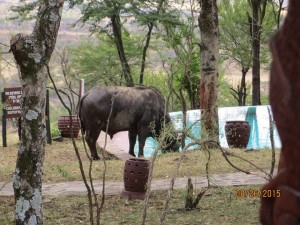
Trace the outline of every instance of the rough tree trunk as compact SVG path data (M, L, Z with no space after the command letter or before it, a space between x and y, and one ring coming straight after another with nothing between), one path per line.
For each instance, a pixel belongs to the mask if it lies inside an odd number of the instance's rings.
M64 0L46 0L41 2L38 10L37 19L34 29L31 35L26 35L18 34L11 39L11 50L20 69L20 78L23 94L21 102L22 111L21 118L22 123L21 140L15 171L13 177L13 185L14 189L16 206L15 211L15 224L43 224L42 199L42 169L44 158L44 148L46 135L45 116L45 107L46 85L47 71L45 65L48 63L55 46L57 35L59 29Z
M134 84L133 79L131 73L130 67L127 59L126 56L123 44L122 38L121 27L121 23L119 15L113 15L111 18L112 25L114 37L115 42L117 47L119 58L120 59L124 77L126 82L126 86L130 87L135 85Z
M243 66L242 72L241 87L241 93L242 91L241 98L241 104L242 102L241 106L245 106L246 104L247 91L246 84L246 75L249 69L250 68L244 68Z
M153 21L148 24L148 32L147 32L145 44L143 48L142 55L142 60L140 74L139 84L142 85L143 85L144 79L144 73L146 65L146 58L148 47L149 49L150 41L151 37L154 26L154 22ZM160 12L162 8L163 4L166 1L164 0L160 0L157 9L156 14L158 15Z
M201 51L201 66L200 89L200 102L201 118L202 134L210 135L209 137L218 142L218 109L217 105L218 91L218 64L219 56L218 52L219 48L218 31L218 16L217 5L216 0L202 0L198 2L200 2L201 6L201 10L199 18L199 22L201 37L200 49Z
M148 32L147 32L145 44L143 48L142 55L141 72L140 70L139 84L142 85L143 85L144 81L144 73L146 65L146 56L148 48L149 48L150 42L151 37L153 28L154 27L154 23L152 21L149 25L148 23Z
M252 73L252 105L261 105L260 94L260 35L259 16L260 4L260 0L252 0L252 32L252 60L253 64Z

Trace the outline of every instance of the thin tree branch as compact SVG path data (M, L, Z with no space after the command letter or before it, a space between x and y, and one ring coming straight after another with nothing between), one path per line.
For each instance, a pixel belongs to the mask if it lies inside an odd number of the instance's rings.
M211 154L209 149L206 149L206 150L208 153L208 157L206 165L206 175L208 183L208 188L212 187L211 186L210 184L209 171L209 165L211 157Z
M111 101L111 109L108 118L106 128L105 139L104 146L102 150L102 155L104 167L103 173L102 184L103 182L102 189L102 196L101 200L100 207L97 208L97 225L100 225L100 214L103 208L105 200L105 190L106 176L107 166L105 156L105 152L107 144L107 137L109 126L110 119L112 115L113 109L114 101L116 94L116 93L112 96Z
M174 186L177 175L181 164L182 159L184 156L188 148L192 146L197 144L197 142L192 142L185 146L182 151L179 159L177 162L176 167L171 180L170 182L170 186L169 186L167 198L165 202L162 214L160 218L160 224L162 225L164 222L169 208L169 204L173 194Z
M6 182L1 186L0 191L1 192L4 187L9 183L12 181L10 180Z
M72 122L72 118L70 122L71 132L71 137L73 146L78 160L80 170L83 180L84 183L88 193L89 206L90 218L90 223L93 224L94 224L93 211L93 207L92 194L91 189L87 181L83 167L82 161L80 155L78 148L74 139ZM46 69L47 67L47 72L50 79L57 95L63 105L67 110L69 114L70 118L71 116L71 109L66 105L61 96L51 75L49 67L47 63L45 63Z
M274 126L274 122L272 118L271 112L269 107L267 107L269 116L269 125L270 139L272 151L272 158L270 171L269 176L269 180L271 180L273 176L274 172L275 164L276 160L275 156L276 157L275 151L274 136L274 129L273 131Z

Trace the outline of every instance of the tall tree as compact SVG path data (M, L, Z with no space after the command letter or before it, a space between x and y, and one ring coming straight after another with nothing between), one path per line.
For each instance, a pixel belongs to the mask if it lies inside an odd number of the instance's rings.
M13 54L20 71L20 79L22 87L22 102L21 106L22 110L21 117L22 124L21 141L16 165L16 169L13 176L13 185L14 189L16 206L15 211L15 224L43 224L42 199L42 171L45 149L44 149L46 133L45 118L45 105L47 70L47 66L55 46L58 32L60 24L64 0L45 0L37 2L39 7L33 32L29 35L18 34L11 39L11 50Z
M88 1L87 3L79 2L82 6L82 13L81 22L85 23L90 21L91 25L90 30L93 32L106 33L114 42L117 49L118 54L121 65L124 78L127 86L133 86L134 84L128 59L124 48L123 37L124 28L122 23L121 14L125 10L126 6L130 2L127 0L123 1L115 0L104 0L102 1ZM109 19L109 21L106 20Z
M74 75L78 78L84 78L88 89L96 85L120 85L124 82L122 68L120 63L119 58L115 45L114 41L109 38L103 34L99 34L95 40L95 38L86 40L79 45L72 48L72 60L71 69L74 70ZM138 65L140 54L138 50L138 46L139 38L132 37L128 37L123 34L123 43L124 47L131 50L126 52L127 59L132 62L138 62L136 63L131 63L131 68L135 69Z
M161 13L162 15L163 7L165 0L159 0L157 4L156 11L153 12L148 15L145 15L145 13L137 13L137 17L138 16L142 19L139 21L145 21L141 24L146 23L148 30L148 31L145 38L145 43L143 47L142 54L141 66L139 80L139 84L143 84L144 80L144 74L146 65L146 61L147 51L150 45L151 36L157 20L157 15L158 17ZM136 10L139 12L142 10Z
M161 22L165 20L172 21L176 21L176 18L169 12L164 9L165 0L149 1L142 0L136 1L126 0L122 1L118 0L104 0L100 1L90 1L86 4L79 1L83 8L81 22L92 24L91 29L92 32L106 33L114 42L117 49L125 80L127 86L133 86L134 84L131 67L126 53L129 49L125 49L123 39L124 35L131 33L130 29L126 29L125 23L129 21L136 29L143 33L144 28L148 29L145 35L145 40L142 45L141 60L141 65L139 83L143 84L147 52L149 47L152 34L157 22ZM106 20L109 19L109 22Z
M249 0L252 10L251 20L252 30L252 105L261 105L260 79L260 48L261 38L262 26L265 15L266 10L267 2L266 0Z
M281 20L282 16L282 12L286 7L286 0L274 0L270 3L272 3L272 6L274 15L276 22L276 26L278 30L280 27Z
M217 0L198 0L200 4L201 8L199 18L199 22L201 38L200 48L201 56L201 67L200 90L200 100L201 120L202 134L207 134L214 140L218 142L218 127L218 108L217 104L218 92L218 73L219 51L219 42L218 19L218 15Z
M200 52L198 46L194 43L199 43L199 28L200 27L196 26L198 17L195 12L199 11L199 5L197 1L191 0L189 3L190 5L184 9L178 7L178 12L176 12L180 22L180 24L176 26L173 24L168 23L164 23L165 35L163 34L161 35L167 46L174 54L173 58L170 54L167 57L169 66L167 67L171 74L177 74L174 78L175 87L180 91L182 95L188 95L184 98L188 98L190 105L189 109L195 109L199 107L199 97L198 90L200 77L199 76L200 69L199 60ZM162 52L166 49L158 49ZM181 101L186 99L182 99Z

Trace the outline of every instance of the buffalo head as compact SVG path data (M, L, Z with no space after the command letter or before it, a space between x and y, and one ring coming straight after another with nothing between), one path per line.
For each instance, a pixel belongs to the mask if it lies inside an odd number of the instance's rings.
M178 152L181 145L179 140L178 139L178 138L172 135L173 136L167 137L165 138L164 141L162 148L162 152L164 153L171 152Z
M159 135L162 135L162 129L165 134L163 135L165 136L163 142L162 140L162 144L161 149L163 153L172 152L178 152L181 145L180 140L178 137L178 132L176 132L169 116L170 115L166 115L165 117L165 121L164 121L160 122L163 124L165 122L165 125L161 125ZM158 134L157 132L156 134Z

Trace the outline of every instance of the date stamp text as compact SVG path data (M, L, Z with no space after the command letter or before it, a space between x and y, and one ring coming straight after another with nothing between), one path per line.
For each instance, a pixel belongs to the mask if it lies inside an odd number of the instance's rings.
M251 189L236 189L235 192L235 196L239 198L278 198L282 195L281 194L280 190L269 190Z

